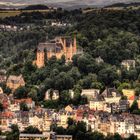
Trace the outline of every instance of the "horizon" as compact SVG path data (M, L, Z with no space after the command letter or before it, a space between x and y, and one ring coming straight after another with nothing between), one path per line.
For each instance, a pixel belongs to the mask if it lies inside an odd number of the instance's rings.
M1 0L0 5L3 9L4 6L5 8L8 7L8 8L11 7L15 7L15 8L28 6L29 5L35 5L40 4L47 5L53 7L71 8L75 8L78 7L76 8L91 7L102 7L118 3L133 3L137 2L139 3L140 1L138 0L75 0L77 1L73 0Z

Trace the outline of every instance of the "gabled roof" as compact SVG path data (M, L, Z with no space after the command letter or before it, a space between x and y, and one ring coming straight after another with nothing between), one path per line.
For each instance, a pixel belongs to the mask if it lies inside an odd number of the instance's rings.
M93 101L105 101L104 97L100 94L96 93L95 97L94 97Z
M117 94L114 96L118 97L121 97L121 94L114 88L106 88L102 93L101 95L105 97L106 98L114 97L113 93Z
M11 82L16 84L17 83L24 82L24 80L22 76L22 75L17 76L13 75L10 75L8 78L7 82Z

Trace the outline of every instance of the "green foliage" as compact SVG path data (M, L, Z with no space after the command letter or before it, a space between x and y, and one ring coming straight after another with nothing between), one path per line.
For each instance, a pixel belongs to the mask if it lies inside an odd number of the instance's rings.
M32 134L41 134L40 130L38 128L31 126L30 126L26 128L25 129L23 132L23 133Z
M45 101L42 103L43 107L48 108L52 108L53 109L58 108L59 102L58 104L58 100L47 100L49 101Z
M0 112L2 112L4 110L3 105L0 101Z
M15 90L13 96L14 94L14 97L18 99L27 98L27 96L28 92L26 87L20 87Z
M26 103L22 102L20 105L20 110L25 111L29 111L29 109Z
M28 6L21 10L43 10L50 9L45 5L38 4L36 5L32 5Z
M7 87L5 83L0 83L0 87L4 90L2 91L8 95L11 93L11 89L8 87Z
M19 130L17 125L12 125L11 128L12 131L7 133L6 138L6 140L19 140Z
M130 112L134 114L140 114L140 112L137 101L136 99L131 106L130 108Z
M98 78L99 76L99 81L104 83L104 84L108 86L108 85L112 85L113 81L117 80L118 79L119 79L116 69L113 67L108 67L104 69L102 69L101 72L100 70L98 74L99 74Z
M134 134L130 135L131 136L127 139L130 140L138 140L137 137L138 136L136 136Z

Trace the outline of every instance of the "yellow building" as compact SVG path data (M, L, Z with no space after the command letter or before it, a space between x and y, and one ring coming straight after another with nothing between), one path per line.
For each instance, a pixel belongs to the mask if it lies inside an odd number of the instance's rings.
M67 122L68 118L67 114L63 114L61 115L60 116L60 121L58 122L58 126L61 126L65 128L67 127Z
M13 90L15 90L20 87L23 86L25 86L25 82L22 76L22 75L17 76L13 75L10 75L7 80L7 84L6 82L7 87L8 87Z
M89 102L89 108L92 110L104 110L105 102L104 97L101 95L97 93L96 92L95 98Z
M106 137L108 133L109 134L111 131L111 124L108 122L101 122L98 126L99 131L105 135Z
M73 110L73 108L69 105L65 107L65 111L70 112L74 111Z
M122 90L124 97L125 95L128 99L129 101L129 99L134 97L135 95L135 90L133 89L124 89Z
M105 106L105 105L104 101L90 101L89 104L89 108L92 110L98 110L103 111Z

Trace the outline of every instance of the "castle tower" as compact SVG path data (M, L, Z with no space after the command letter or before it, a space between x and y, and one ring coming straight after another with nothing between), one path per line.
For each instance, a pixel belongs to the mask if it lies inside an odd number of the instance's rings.
M63 38L63 44L64 54L67 59L67 47L66 42L66 38Z
M37 57L36 62L37 67L40 68L44 66L44 62L45 60L44 55L45 57L44 51L39 51L38 49L37 53Z
M73 54L73 46L71 42L71 55L70 53L71 57L70 60L72 60Z
M76 54L77 50L77 43L76 38L76 34L74 34L73 47L73 54Z

